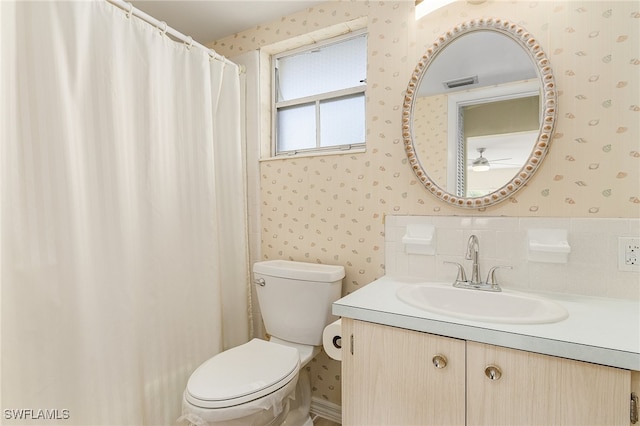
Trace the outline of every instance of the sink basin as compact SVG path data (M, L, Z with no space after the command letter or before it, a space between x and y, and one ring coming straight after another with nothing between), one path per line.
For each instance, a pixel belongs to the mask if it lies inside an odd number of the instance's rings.
M527 294L508 291L498 292L487 292L478 290L454 288L453 286L440 283L429 283L427 284L412 284L401 287L397 292L397 297L403 302L414 307L435 313L476 321L511 324L533 324L552 323L562 321L569 316L567 310L561 305L551 300Z

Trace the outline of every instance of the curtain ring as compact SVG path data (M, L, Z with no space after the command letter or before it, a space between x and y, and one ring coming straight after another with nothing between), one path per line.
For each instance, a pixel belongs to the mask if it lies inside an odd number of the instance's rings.
M168 27L166 22L165 21L161 21L162 26L163 26L162 28L158 27L158 28L160 31L160 35L163 36L166 34Z
M186 47L189 51L190 50L193 44L193 40L191 36L188 36L187 40L185 42Z
M127 3L128 7L128 11L126 13L126 17L129 19L131 17L133 10L133 4L131 3Z

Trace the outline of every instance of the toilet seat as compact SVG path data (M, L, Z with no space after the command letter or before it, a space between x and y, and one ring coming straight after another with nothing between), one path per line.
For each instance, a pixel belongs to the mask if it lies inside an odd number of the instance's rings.
M223 352L209 359L196 369L189 379L185 395L186 400L197 407L206 408L226 408L246 403L257 399L276 391L284 386L297 376L300 363L298 351L294 348L258 339L254 339L249 342Z

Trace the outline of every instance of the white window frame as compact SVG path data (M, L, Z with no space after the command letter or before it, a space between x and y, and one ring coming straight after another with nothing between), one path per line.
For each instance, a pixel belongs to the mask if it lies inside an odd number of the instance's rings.
M277 80L276 76L277 70L276 64L278 59L337 43L367 34L367 29L363 28L343 35L315 42L315 43L275 54L271 56L272 121L271 157L286 157L306 155L319 155L357 150L364 151L366 144L366 118L365 122L365 140L359 143L343 145L321 146L320 133L321 129L320 122L320 102L349 96L362 93L365 98L365 118L366 116L366 77L365 75L361 85L345 89L284 101L277 102ZM278 152L277 148L278 142L278 110L282 108L301 105L310 104L315 104L316 136L316 146L312 148Z

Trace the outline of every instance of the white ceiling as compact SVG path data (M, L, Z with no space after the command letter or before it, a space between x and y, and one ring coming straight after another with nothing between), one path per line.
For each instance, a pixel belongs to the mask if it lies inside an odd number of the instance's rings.
M475 31L457 38L450 44L446 46L430 64L419 90L419 96L430 96L435 94L448 93L458 90L474 89L503 83L537 78L537 72L534 64L525 49L508 36L492 31ZM472 86L466 86L453 89L446 89L444 82L473 76L478 77L478 82Z
M186 0L134 0L130 2L137 8L150 15L160 21L164 21L171 27L201 43L205 44L259 25L274 21L283 16L299 12L324 1L298 0L201 0L194 1Z

